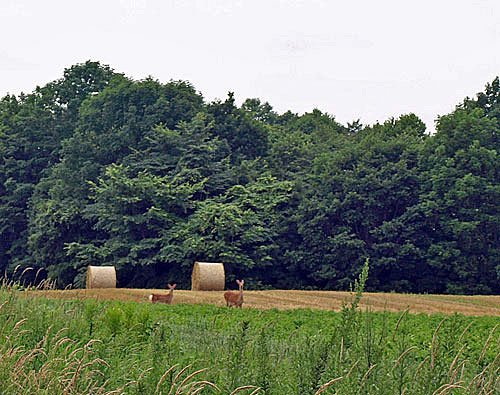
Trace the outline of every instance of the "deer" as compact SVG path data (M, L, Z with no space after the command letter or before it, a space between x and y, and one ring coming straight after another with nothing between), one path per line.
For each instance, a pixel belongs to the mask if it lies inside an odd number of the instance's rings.
M170 285L172 284L168 284L168 288L170 289L169 293L165 295L163 294L157 294L153 293L149 295L149 299L152 303L156 303L156 302L160 303L171 304L173 299L173 292L176 287L176 284Z
M239 292L231 291L226 291L224 294L224 298L226 302L227 307L237 307L241 308L243 303L243 292L244 280L236 280L237 283L239 287Z

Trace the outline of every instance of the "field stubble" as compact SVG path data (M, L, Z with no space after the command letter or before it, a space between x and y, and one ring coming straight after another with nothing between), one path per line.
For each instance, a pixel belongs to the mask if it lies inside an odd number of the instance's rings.
M449 314L457 313L470 316L500 316L500 296L473 296L383 293L364 293L360 305L361 309L369 309L373 311L387 311L396 312L408 309L413 313L423 313L432 314L436 313ZM341 309L342 305L351 299L352 294L348 292L326 291L278 290L267 290L265 291L245 291L245 300L244 307L267 310L272 309L284 310L302 308L306 308L337 311ZM136 289L119 288L115 289L80 289L66 290L30 291L38 295L50 298L73 299L84 299L91 298L101 300L110 300L146 302L149 294L153 292L166 294L168 290L150 289ZM173 304L211 304L219 306L225 305L222 291L198 291L176 290Z

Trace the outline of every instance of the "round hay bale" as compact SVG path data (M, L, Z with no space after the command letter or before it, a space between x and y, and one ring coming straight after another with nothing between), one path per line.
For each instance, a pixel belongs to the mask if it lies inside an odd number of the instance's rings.
M191 290L198 291L210 291L214 290L217 291L224 290L225 284L225 272L223 263L195 262L192 273L192 286Z
M116 288L116 271L114 266L88 266L86 278L86 289L101 288Z

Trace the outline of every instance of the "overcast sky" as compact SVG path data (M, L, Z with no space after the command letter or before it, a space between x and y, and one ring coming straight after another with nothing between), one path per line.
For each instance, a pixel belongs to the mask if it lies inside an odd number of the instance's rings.
M238 102L252 96L268 102L279 112L290 110L300 113L318 108L335 116L338 121L345 123L360 118L364 124L411 112L421 117L431 130L437 116L448 113L466 96L473 96L500 73L500 0L376 0L355 1L291 0L216 0L124 0L46 1L0 0L0 95L32 91L35 87L61 77L65 68L89 59L98 60L135 79L151 76L165 82L171 79L188 80L209 100L226 97L227 91L234 91Z

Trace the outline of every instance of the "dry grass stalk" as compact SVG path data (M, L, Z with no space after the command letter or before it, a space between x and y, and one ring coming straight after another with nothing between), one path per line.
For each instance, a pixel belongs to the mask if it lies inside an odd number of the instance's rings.
M472 325L473 323L474 322L470 322L462 332L462 333L459 338L457 342L457 343L461 344L465 335L468 331Z
M431 370L433 370L435 365L435 360L437 353L437 345L438 347L437 340L437 336L440 329L443 324L447 319L448 318L444 318L439 324L436 329L433 335L433 337L431 345L431 357L430 366Z
M192 365L188 365L183 368L175 375L170 384L168 395L182 395L180 394L192 395L197 394L207 387L210 387L214 389L218 392L221 390L214 384L208 381L204 380L195 381L194 378L207 370L206 368L198 370L189 374L181 380L182 377ZM161 387L168 375L173 374L174 370L179 366L176 364L167 369L158 382L156 386L155 394L163 394ZM142 372L139 380L143 377L145 372Z
M142 371L141 373L135 382L136 383L140 383L146 375L148 373L153 370L153 366Z
M176 383L180 378L192 365L190 364L181 369L176 375L173 380L173 383Z
M339 355L339 362L342 363L343 361L344 345L344 337L341 338L341 339Z
M103 288L116 288L116 271L114 266L88 266L86 278L86 289Z
M247 386L241 386L237 388L230 393L230 395L235 395L240 392L248 390L254 390L248 395L254 395L261 391L262 389L259 387L254 386L250 385L245 385Z
M332 386L337 382L343 379L343 377L339 377L334 379L333 379L322 385L321 386L315 393L315 395L319 395L325 391L330 387Z
M354 370L358 365L360 361L359 359L354 362L354 363L350 368L348 372L345 376L345 378L351 377L350 376Z
M177 395L181 394L186 387L186 383L189 383L194 377L207 370L208 369L204 368L199 370L198 370L190 374L181 381L175 394ZM191 383L191 387L192 385L193 384L198 384L199 382L195 383Z
M21 279L24 275L25 274L30 271L35 270L31 267L28 267L24 269L21 273L19 277Z
M71 379L69 383L65 388L64 391L64 395L66 395L72 393L76 383L80 375L80 372L82 368L83 363L83 359L80 359Z
M404 357L409 353L414 350L418 350L418 347L414 346L411 346L411 347L404 351L398 358L395 362L394 364L394 368L396 368L401 362Z
M457 383L455 384L445 384L440 387L435 391L434 391L432 395L443 395L454 389L460 388L463 389L464 387Z
M166 378L178 365L176 364L174 365L173 365L168 369L165 372L160 378L158 382L156 387L155 394L159 393L160 389L161 386Z
M392 339L394 341L396 334L403 319L409 312L409 308L405 309L399 318L396 325L395 330L393 334Z
M415 372L413 380L416 382L417 380L417 378L420 373L422 369L428 361L431 358L428 356L427 355L421 363L420 363L415 371Z
M126 393L121 388L116 390L115 390L104 393L103 395L121 395Z
M199 393L203 390L208 386L214 389L220 393L220 389L213 383L208 381L203 380L193 383L193 387L189 389L188 394L189 395L194 395Z
M365 383L372 371L377 365L378 364L375 364L371 366L364 375L360 383L359 387L360 389L363 388Z
M450 382L453 382L456 377L457 373L458 375L458 371L460 368L460 364L457 369L455 369L455 365L456 365L460 356L465 348L465 345L461 347L451 364L449 369L448 376L450 378ZM461 363L465 363L464 361Z
M23 319L22 319L15 324L13 330L16 330L20 327L25 323L27 322L27 319L25 318Z
M488 370L493 370L492 376L500 377L498 363L500 359L500 352L491 364L487 365L484 369L471 380L467 388L467 393L470 394L474 393L472 389L480 390L479 394L487 393L486 390L487 381L486 381ZM498 368L494 369L495 365Z
M498 323L491 331L487 339L483 348L480 356L478 360L478 363L480 363L484 357L486 353L490 343L493 337L493 335L498 327Z
M192 285L191 289L194 291L219 291L224 290L225 284L225 275L224 266L222 263L200 262L195 262L193 267L192 276Z

